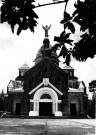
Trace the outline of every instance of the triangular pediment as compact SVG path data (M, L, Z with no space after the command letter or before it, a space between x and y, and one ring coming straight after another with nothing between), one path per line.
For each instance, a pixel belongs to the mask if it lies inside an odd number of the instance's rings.
M29 96L30 95L36 91L43 86L46 87L50 86L48 87L50 87L56 92L61 95L64 94L59 90L54 86L54 85L49 82L49 78L43 78L43 82L39 84L39 85L29 92Z
M25 76L29 76L32 72L33 71L34 73L35 69L38 69L42 64L46 63L50 65L55 69L59 71L57 72L59 72L63 75L67 75L67 73L63 70L51 60L47 57L44 58L44 59L37 64L35 65L31 68L25 73Z

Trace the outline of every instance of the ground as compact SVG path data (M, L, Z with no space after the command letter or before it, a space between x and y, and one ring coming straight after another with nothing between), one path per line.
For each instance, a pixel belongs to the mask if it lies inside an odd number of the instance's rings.
M95 135L95 120L93 119L25 119L5 118L1 118L0 121L0 135Z

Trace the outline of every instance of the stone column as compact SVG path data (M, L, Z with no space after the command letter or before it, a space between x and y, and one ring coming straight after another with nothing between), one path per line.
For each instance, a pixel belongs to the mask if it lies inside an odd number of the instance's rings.
M62 112L58 110L58 106L59 102L57 100L55 104L56 105L55 116L62 116Z
M37 101L37 110L36 110L39 114L39 101Z
M38 116L37 105L37 101L33 101L35 100L31 101L30 102L30 109L31 109L29 113L29 116ZM32 110L32 106L33 104L33 108Z
M34 101L34 111L38 110L37 109L37 103L38 102Z
M53 100L52 107L52 113L55 113L56 108L55 110L56 106L55 108L55 102Z
M56 113L58 110L58 102L56 101L55 105L56 103Z

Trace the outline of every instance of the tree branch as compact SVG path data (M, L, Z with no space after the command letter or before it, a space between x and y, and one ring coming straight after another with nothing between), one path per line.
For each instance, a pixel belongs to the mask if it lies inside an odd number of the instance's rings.
M35 8L46 6L51 5L58 4L66 2L66 0L62 1L61 1L49 3L40 5L38 2L38 6L35 6Z

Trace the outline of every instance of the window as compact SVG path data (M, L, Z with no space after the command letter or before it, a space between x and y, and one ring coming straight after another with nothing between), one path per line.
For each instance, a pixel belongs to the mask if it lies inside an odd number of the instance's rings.
M73 81L73 88L76 88L76 81Z
M73 88L73 80L69 80L69 87L72 88Z
M21 76L24 76L24 72L21 72Z
M70 76L74 75L72 74L74 73L70 72Z
M47 94L43 94L41 97L41 99L51 99L51 96Z
M76 86L77 82L74 80L70 80L69 83L69 87L74 88L78 88Z

